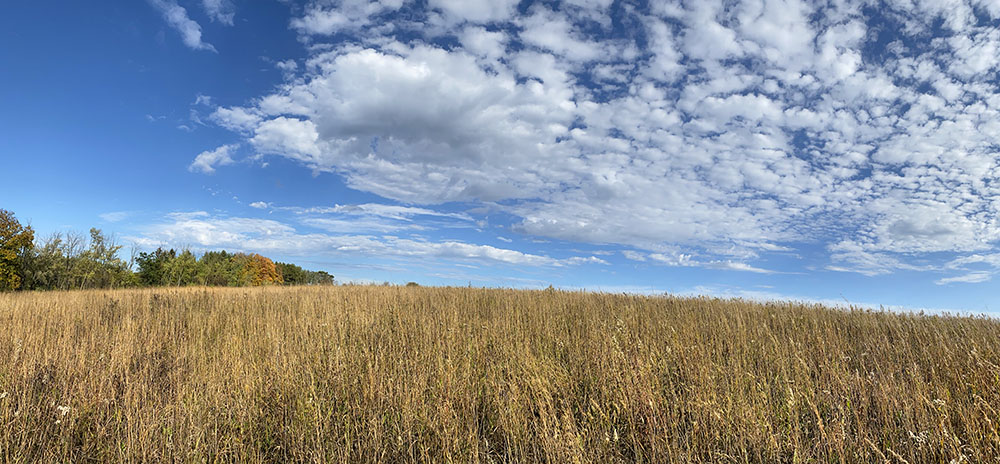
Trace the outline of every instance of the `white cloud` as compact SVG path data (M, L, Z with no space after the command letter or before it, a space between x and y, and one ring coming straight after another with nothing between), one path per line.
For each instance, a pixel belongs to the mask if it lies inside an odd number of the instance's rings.
M229 145L223 145L213 150L200 153L195 159L189 167L190 172L198 172L206 174L210 174L214 173L217 166L229 165L234 162L231 155L238 147L238 144L231 144Z
M973 272L963 275L939 279L934 282L938 285L945 285L953 283L977 283L989 281L992 277L992 273L983 271Z
M323 150L316 127L312 121L285 117L278 117L259 124L255 130L255 136L249 140L259 152L269 154L279 154L305 163L312 166L321 167Z
M479 68L474 57L427 47L405 49L406 57L366 49L328 58L322 63L323 75L261 100L260 112L275 116L258 124L250 141L259 152L292 158L315 170L347 172L350 186L375 192L387 198L423 203L476 198L488 200L531 194L539 187L539 175L518 170L526 164L550 156L539 143L566 132L572 106L558 82L549 93L543 84L518 85L513 74L490 75Z
M184 44L193 49L198 50L206 50L215 52L216 50L212 45L203 41L201 28L199 24L188 17L187 10L179 5L173 0L148 0L150 4L159 10L169 25L180 33Z
M367 0L335 0L324 2L312 2L306 9L306 15L292 19L291 26L301 33L309 35L330 35L340 32L356 30L370 26L373 18L381 14L398 10L403 4L402 0L373 1Z
M425 208L369 203L364 204L352 205L336 205L332 207L318 207L299 209L293 209L299 213L337 213L357 215L371 215L385 217L395 219L410 220L412 216L431 216L452 218L464 221L472 221L472 218L466 214L460 213L449 213L436 211Z
M258 209L267 209L270 205L266 202L261 201L257 201L249 204L249 206Z
M705 260L699 259L689 254L674 252L659 252L646 254L632 250L623 250L622 253L627 259L642 262L650 262L657 264L678 267L699 267L712 269L748 272L763 274L775 274L777 271L756 267L746 263L730 260Z
M185 212L173 212L167 214L167 218L174 220L181 221L207 217L211 216L208 212L202 211L193 211Z
M198 105L211 106L212 102L212 97L201 94L197 94L194 105Z
M959 257L949 262L944 265L944 270L951 271L962 271L965 273L955 276L938 279L935 283L939 285L945 285L951 283L976 283L985 282L991 280L993 275L1000 271L1000 253L991 253L987 254L973 254Z
M257 114L256 110L238 107L232 108L219 107L211 114L210 119L214 122L225 128L235 131L240 131L244 132L254 129L261 121L261 116Z
M683 46L686 56L696 60L709 60L713 61L728 58L741 56L743 52L743 47L739 42L735 31L719 23L717 19L720 13L721 4L709 1L693 2L691 10L687 12L687 22L696 26L685 29Z
M759 54L785 69L806 64L813 59L813 43L815 34L809 24L809 18L812 8L805 2L798 0L751 0L742 3L737 16L741 35L761 48Z
M230 0L202 0L202 5L206 13L213 21L217 21L223 24L231 26L233 25L235 14L235 7Z
M275 67L281 71L283 76L286 80L290 80L294 78L295 73L298 69L298 64L295 60L289 59L287 60L279 61L275 63Z
M648 260L645 254L632 250L623 250L622 253L623 256L630 260L644 262Z
M426 232L443 229L469 229L476 225L472 217L465 213L438 211L426 208L372 203L347 205L336 205L329 207L311 207L275 206L269 203L257 202L249 206L271 209L276 212L286 212L293 213L301 224L328 232L345 233L386 233L402 231L417 231Z
M131 213L126 211L118 211L114 212L110 212L104 213L97 215L104 221L113 223L121 221L128 217Z
M764 274L773 274L775 271L752 266L745 263L729 261L717 263L708 267L714 267L719 269L740 271Z
M429 6L442 11L448 17L458 22L467 21L477 23L482 23L509 20L512 16L520 0L429 0Z
M650 18L646 20L646 27L649 33L650 49L653 57L645 69L646 75L655 80L670 82L674 80L684 71L684 67L679 63L683 56L678 48L671 28L664 22Z
M353 234L366 233L397 233L401 231L424 231L429 228L411 222L397 221L376 217L304 217L300 222L305 225L328 232Z
M507 38L505 34L501 32L491 32L482 27L476 26L468 26L461 31L459 38L464 48L471 53L491 60L495 60L502 57L506 49L505 45Z
M523 30L520 34L521 41L575 61L592 61L607 51L600 44L582 39L574 33L574 28L567 18L558 15L542 6L534 9L535 13L519 22Z

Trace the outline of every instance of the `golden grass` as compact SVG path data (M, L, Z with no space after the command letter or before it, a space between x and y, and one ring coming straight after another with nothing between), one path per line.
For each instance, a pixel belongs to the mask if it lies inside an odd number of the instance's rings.
M222 289L200 288L0 294L0 460L5 462L78 461L556 462L1000 462L1000 324L996 320L835 310L796 304L538 291L395 287L304 287L290 288Z

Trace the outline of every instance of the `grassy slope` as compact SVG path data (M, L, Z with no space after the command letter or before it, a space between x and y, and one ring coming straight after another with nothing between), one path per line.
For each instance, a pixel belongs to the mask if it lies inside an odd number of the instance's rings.
M330 287L324 288L178 289L0 294L0 461L100 460L392 461L721 462L946 462L964 455L967 462L1000 462L1000 321L839 310L791 304L537 291L379 287Z

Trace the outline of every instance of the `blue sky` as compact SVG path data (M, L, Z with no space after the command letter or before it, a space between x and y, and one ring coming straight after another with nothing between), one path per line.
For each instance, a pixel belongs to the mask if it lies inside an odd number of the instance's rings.
M1000 3L991 1L803 2L792 0L731 2L521 1L324 1L152 0L131 2L7 2L0 15L0 150L4 168L0 202L41 234L98 227L141 249L162 246L249 251L331 272L343 281L570 288L795 299L899 307L997 312L1000 226L1000 90L996 83L1000 54Z

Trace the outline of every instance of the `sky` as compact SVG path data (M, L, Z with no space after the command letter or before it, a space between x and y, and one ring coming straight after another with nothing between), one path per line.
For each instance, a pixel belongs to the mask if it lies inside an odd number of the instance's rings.
M0 203L40 235L97 227L138 250L162 247L253 252L335 275L341 281L575 289L794 300L914 309L1000 313L1000 86L1000 0L796 1L792 0L699 1L327 0L149 0L93 3L66 1L4 3L0 11Z

